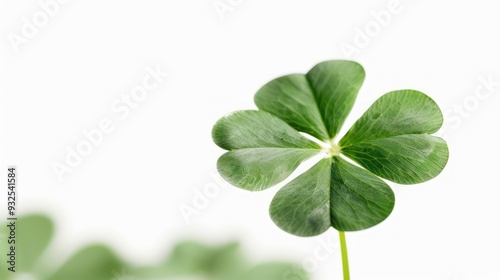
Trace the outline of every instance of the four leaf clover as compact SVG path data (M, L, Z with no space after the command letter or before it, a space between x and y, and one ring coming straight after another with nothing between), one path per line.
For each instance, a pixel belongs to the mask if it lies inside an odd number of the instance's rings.
M265 190L287 179L302 162L321 153L326 154L317 164L285 185L275 196L270 207L270 215L275 224L285 231L298 236L316 236L332 227L342 232L362 230L377 225L388 217L392 211L395 203L394 193L383 179L402 184L412 184L421 183L436 177L446 165L449 153L447 145L443 139L431 135L439 130L443 122L443 116L437 104L424 93L414 90L400 90L389 92L377 100L356 122L337 144L335 140L354 104L365 77L363 66L351 61L336 60L319 63L306 74L294 74L281 77L266 84L256 93L254 101L259 110L238 111L221 118L215 125L212 132L213 141L220 147L228 151L218 159L217 168L222 177L234 186L251 191ZM320 141L312 141L302 133L308 134Z

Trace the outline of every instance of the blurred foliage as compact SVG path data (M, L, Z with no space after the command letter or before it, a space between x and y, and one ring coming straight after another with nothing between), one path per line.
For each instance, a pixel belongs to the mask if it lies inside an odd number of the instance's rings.
M54 280L67 280L71 279L80 280L86 279L101 280L109 280L115 278L114 274L122 268L124 264L111 250L104 246L100 245L92 245L82 249L78 252L50 277L47 279Z
M148 267L139 267L126 263L107 246L95 244L86 246L78 251L66 261L61 260L54 256L48 256L47 250L52 240L54 232L54 226L51 220L45 216L36 214L19 218L16 223L16 273L9 272L6 267L7 259L11 244L7 243L10 229L4 225L0 231L0 252L3 257L0 273L0 280L17 280L21 274L28 275L34 280L158 280L162 279L171 280L186 279L225 280L308 280L309 278L303 269L296 264L284 262L270 262L254 265L244 258L237 243L233 242L219 246L208 246L195 241L185 241L176 245L164 261Z

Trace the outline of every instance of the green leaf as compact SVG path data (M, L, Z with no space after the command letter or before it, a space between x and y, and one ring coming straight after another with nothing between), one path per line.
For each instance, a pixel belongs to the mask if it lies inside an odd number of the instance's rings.
M238 111L223 118L217 122L213 129L213 138L215 143L224 149L231 150L219 158L217 165L218 171L224 179L234 185L247 190L256 191L266 189L284 180L299 166L301 162L319 153L321 148L318 144L306 138L280 119L268 113L260 111Z
M381 222L389 216L394 206L395 199L392 190L381 180L369 172L357 167L338 157L323 159L310 169L289 183L279 191L273 199L270 208L270 214L275 224L285 231L300 236L312 236L321 234L331 226L341 231L354 231L369 228Z
M285 121L297 130L307 133L319 139L326 141L334 138L340 130L354 103L365 76L364 69L357 62L336 60L319 63L306 74L294 74L278 78L270 82L261 88L255 96L255 103L259 109L269 112Z
M408 134L431 134L437 132L443 124L443 117L441 111L436 103L429 97L423 93L413 90L400 90L387 93L378 99L363 115L352 127L339 143L341 147L347 147L360 142Z
M368 228L377 225L388 217L394 208L395 198L393 191L385 182L371 173L348 162L338 157L334 157L332 167L330 203L332 226L340 231L356 231Z
M307 77L315 93L315 97L331 140L337 135L351 110L357 97L359 91L364 81L365 75L363 67L358 62L337 60L324 62L317 65L307 73Z
M214 126L212 133L213 141L220 147L227 150L231 150L247 148L271 148L299 148L320 149L319 145L303 136L283 121L276 117L266 112L250 110L234 112L220 119Z
M258 108L271 113L277 116L298 130L309 134L319 139L323 140L330 139L320 112L316 102L315 95L305 74L292 74L275 79L262 87L257 93L254 100Z
M312 236L320 234L326 231L331 225L329 209L330 187L330 169L331 163L330 159L323 159L310 169L290 182L282 188L278 192L273 199L270 208L270 216L276 225L285 231L300 236Z
M431 98L420 92L412 90L402 90L388 93L376 101L356 123L340 142L342 153L377 175L392 181L403 184L411 184L424 182L437 176L443 169L447 163L449 154L446 142L440 138L427 135L437 131L442 125L443 119L442 114L438 106Z
M78 252L72 257L52 276L47 279L50 280L66 280L70 279L75 280L108 280L128 276L126 275L122 275L124 271L124 263L111 251L108 248L101 245L93 245L85 248ZM134 275L127 275L131 277Z
M379 176L401 184L414 184L427 181L439 175L447 163L449 155L448 147L445 141L440 138L428 135L402 135L382 139L367 141L342 149L342 153L349 157L370 171Z
M255 191L264 190L277 184L288 178L299 165L303 161L317 154L318 150L306 149L266 148L256 148L254 149L244 149L228 152L219 158L217 165L218 171L224 179L233 185L246 190Z
M17 224L17 243L16 248L18 257L17 260L19 271L23 271L28 272L32 270L52 239L54 228L52 221L46 217L41 215L30 215L18 219Z

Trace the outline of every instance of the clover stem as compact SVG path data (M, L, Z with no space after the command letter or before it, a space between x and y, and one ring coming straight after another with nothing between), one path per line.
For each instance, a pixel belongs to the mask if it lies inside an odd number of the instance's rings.
M343 231L339 231L340 240L342 257L343 271L344 276L344 280L350 280L349 266L348 259L347 246L346 241L345 234Z

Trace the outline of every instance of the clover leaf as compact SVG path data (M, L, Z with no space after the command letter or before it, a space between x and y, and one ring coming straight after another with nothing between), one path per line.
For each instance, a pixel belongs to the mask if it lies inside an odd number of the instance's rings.
M291 74L273 80L262 87L254 96L258 111L238 111L221 118L215 125L212 132L213 141L220 147L228 151L218 159L217 168L222 177L233 185L246 190L255 191L264 190L286 180L303 161L321 153L325 155L316 165L291 181L278 191L271 203L270 214L276 225L285 231L298 236L316 236L332 227L341 232L341 240L345 231L358 231L377 225L388 217L394 208L395 195L383 179L402 184L422 183L435 177L443 170L448 160L448 147L443 139L431 135L439 130L443 122L443 116L437 104L424 93L414 90L400 90L387 93L376 101L337 144L335 140L353 106L365 77L364 68L354 61L333 60L320 63L305 74ZM302 134L308 134L319 141L313 141ZM321 146L316 142L325 142Z

